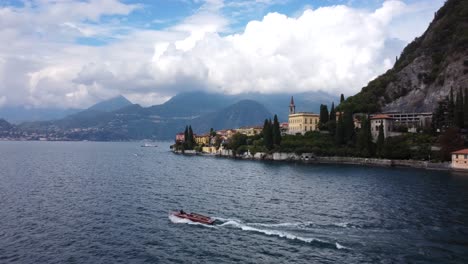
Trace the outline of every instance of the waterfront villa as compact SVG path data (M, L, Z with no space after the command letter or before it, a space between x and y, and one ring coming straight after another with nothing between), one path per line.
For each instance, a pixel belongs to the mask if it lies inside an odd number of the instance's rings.
M185 140L185 134L183 133L178 133L177 135L176 133L176 137L175 141L178 142L184 142Z
M291 99L289 108L288 125L288 134L304 134L308 131L318 131L319 115L314 113L308 112L297 112L296 114L294 100L292 96Z
M263 129L263 126L249 126L251 127L245 126L247 127L243 127L236 129L236 132L242 134L249 136L252 136L257 135L261 133Z
M385 138L389 137L393 126L393 121L391 117L387 115L383 114L376 114L378 115L371 116L370 120L371 122L371 132L373 140L376 141L378 137L379 133L379 128L382 124L383 127L384 137Z
M232 129L228 129L224 130L220 130L216 131L216 134L220 136L221 138L230 139L236 132L236 130Z
M198 145L202 145L202 144L206 145L210 144L210 134L203 134L201 135L196 135L194 136L195 140L195 141Z
M451 153L452 159L451 163L451 167L456 170L468 170L468 149L462 149Z

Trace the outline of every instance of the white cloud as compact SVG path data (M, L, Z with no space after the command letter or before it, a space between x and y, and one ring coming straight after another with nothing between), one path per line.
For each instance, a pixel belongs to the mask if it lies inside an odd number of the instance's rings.
M0 7L0 97L3 104L32 106L85 107L99 100L122 93L138 103L148 105L162 102L179 92L200 89L230 93L255 92L297 92L321 90L332 93L354 94L371 79L389 68L405 42L419 35L431 19L433 11L441 5L406 4L401 1L387 1L377 10L372 11L342 6L332 6L306 10L297 16L291 17L277 13L269 13L260 21L250 21L242 32L228 36L230 20L222 15L222 9L233 4L217 0L206 1L199 10L179 23L164 30L147 30L129 27L118 22L102 22L101 17L107 15L126 15L139 9L140 5L128 5L115 0L79 2L38 0L23 8ZM73 43L77 37L113 38L112 42L104 46L84 46ZM406 28L401 25L413 23L417 25ZM260 1L261 5L278 1Z

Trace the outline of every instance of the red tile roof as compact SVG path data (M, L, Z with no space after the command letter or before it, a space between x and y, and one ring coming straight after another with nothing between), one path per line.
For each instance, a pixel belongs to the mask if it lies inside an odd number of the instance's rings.
M454 154L468 154L468 147L467 149L462 149L451 153Z
M382 114L379 114L372 116L371 119L393 119L388 115Z

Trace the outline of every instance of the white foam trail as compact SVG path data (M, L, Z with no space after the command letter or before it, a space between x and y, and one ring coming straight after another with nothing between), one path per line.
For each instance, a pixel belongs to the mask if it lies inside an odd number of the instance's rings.
M340 227L346 228L349 227L349 223L344 222L342 223L336 223L333 225Z
M260 223L247 223L245 224L254 226L271 227L296 227L305 226L308 224L302 223L278 223L274 224Z
M212 217L213 219L218 220L223 222L234 221L241 222L241 220L233 218L228 218L216 217Z
M344 246L343 246L337 242L335 244L337 249L350 249L348 248Z
M313 238L308 238L297 236L293 234L287 232L276 230L265 229L261 229L249 226L245 224L240 223L236 221L231 220L224 223L219 226L225 226L230 225L245 231L251 231L265 234L267 235L276 236L293 240L298 240L309 243L314 242L328 243L328 242Z
M281 223L275 224L253 223L242 223L242 221L237 219L229 219L218 217L213 217L214 219L225 222L221 224L213 226L200 223L194 222L188 219L180 218L174 215L170 214L169 219L174 223L179 223L195 225L200 225L206 227L214 228L230 226L240 229L244 231L248 231L260 233L271 236L275 236L292 240L298 240L303 242L310 243L316 242L324 244L333 245L338 249L349 249L335 241L335 244L329 242L315 238L310 238L298 236L288 232L277 230L257 228L253 226L272 227L294 227L311 225L314 224L310 222L304 223Z

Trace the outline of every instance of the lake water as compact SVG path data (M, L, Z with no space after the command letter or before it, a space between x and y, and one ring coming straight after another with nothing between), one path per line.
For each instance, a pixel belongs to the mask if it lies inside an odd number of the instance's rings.
M445 172L336 165L302 165L233 160L220 158L176 155L169 152L169 143L161 142L157 148L141 148L139 143L49 142L0 142L0 263L367 263L468 263L468 175ZM218 218L215 226L205 226L169 217L169 211L181 209L209 215Z

